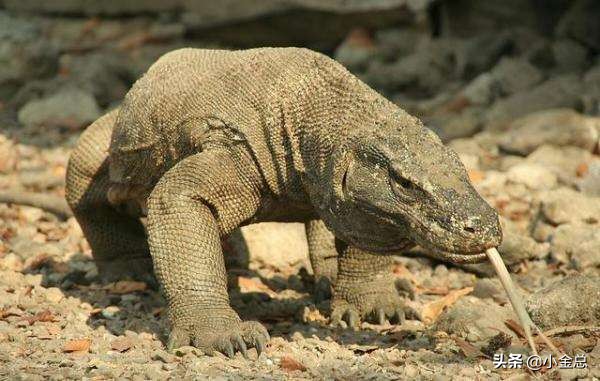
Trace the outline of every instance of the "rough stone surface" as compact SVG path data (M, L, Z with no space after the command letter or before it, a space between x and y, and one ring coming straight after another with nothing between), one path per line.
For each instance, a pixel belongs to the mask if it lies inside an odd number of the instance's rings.
M513 313L510 308L494 305L490 305L478 298L470 296L465 296L457 301L456 303L442 314L436 324L434 328L440 330L463 337L475 342L487 340L498 334L499 330L513 337L516 335L504 325L505 320L514 318Z
M557 186L558 180L556 175L545 167L541 165L525 163L521 163L510 167L510 168L507 172L507 176L509 181L522 184L533 190L545 190L554 188Z
M501 59L495 67L491 70L491 74L494 78L501 93L505 95L510 95L527 90L541 82L544 78L544 74L527 60L518 58L505 58Z
M70 88L61 91L46 98L31 101L26 104L20 109L18 114L19 122L24 125L41 126L64 126L74 128L78 128L90 123L96 119L101 115L101 111L94 97L90 94L82 90Z
M555 109L536 112L516 120L510 124L509 130L503 137L500 144L501 148L510 153L525 155L529 154L542 145L549 144L560 146L576 146L593 152L598 144L600 118L585 116L570 109Z
M585 273L596 273L600 267L600 226L597 222L596 224L563 224L557 227L551 239L551 252L552 256L556 261L567 264L579 271Z
M511 121L519 117L538 111L546 109L566 107L575 108L580 102L580 95L582 91L582 82L578 75L570 74L549 79L534 87L527 91L520 92L497 101L490 110L487 115L488 127L504 127Z
M541 201L541 212L543 217L552 224L557 225L567 223L576 223L580 222L597 224L600 214L600 198L594 197L588 197L574 190L567 188L560 188L553 191L547 192L540 197Z
M578 180L582 169L589 165L598 159L587 150L577 147L571 146L559 147L552 145L542 145L529 155L526 160L527 163L544 166L558 177L559 181L569 185L574 185Z
M584 325L597 326L600 322L600 276L591 276L575 275L554 283L547 287L534 293L527 298L526 306L533 320L543 329L549 329L562 326L577 325Z

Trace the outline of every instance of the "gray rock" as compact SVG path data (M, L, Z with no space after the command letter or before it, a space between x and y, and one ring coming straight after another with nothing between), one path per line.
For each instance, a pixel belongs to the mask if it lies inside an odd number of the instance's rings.
M505 263L509 265L521 262L528 259L537 259L545 257L548 253L548 245L538 243L526 233L520 230L518 226L513 222L505 218L501 218L501 223L504 236L501 245L497 248Z
M529 89L541 82L544 78L543 74L534 66L526 60L517 58L507 57L503 57L499 62L492 70L491 73L497 84L499 91L506 95L509 95L524 91Z
M376 87L392 91L405 91L420 97L431 96L439 92L442 87L446 85L454 70L454 52L450 41L443 39L429 41L420 46L415 53L402 57L397 61L391 64L378 61L373 61L369 66L365 74L365 80Z
M543 329L550 329L562 326L575 325L590 325L595 326L600 323L600 277L577 275L568 277L532 294L527 298L526 307L535 323Z
M579 0L571 2L572 6L564 15L559 22L556 28L556 34L560 36L572 38L596 50L600 50L600 26L598 23L598 16L600 13L600 3L595 0Z
M570 264L571 267L581 272L596 273L600 267L600 230L597 224L563 224L556 228L551 239L551 254L554 260L563 263Z
M588 54L588 50L576 41L569 39L557 39L552 45L553 56L556 69L561 72L581 72L589 65Z
M69 78L71 82L77 87L90 93L103 106L122 100L128 89L128 84L123 79L129 77L128 68L128 60L120 55L103 53L98 53L71 55L63 55L61 58L61 67L70 73Z
M541 195L540 199L541 203L540 212L544 219L554 225L558 225L568 223L592 223L596 224L600 218L600 198L586 196L581 193L565 187L547 192Z
M571 109L554 109L536 112L516 120L509 125L509 130L500 142L500 147L507 152L524 155L528 155L544 144L550 144L558 146L577 146L589 151L594 151L598 143L598 129L600 125L600 118L587 117Z
M437 133L444 142L454 139L471 136L480 131L482 124L482 111L474 107L464 109L461 113L455 114L438 115L431 117L422 117L427 126Z
M501 284L498 279L486 278L478 278L475 284L474 289L471 295L483 299L490 298L495 299L497 298L506 300L506 296Z
M510 182L522 184L528 188L534 190L548 190L556 187L558 182L557 176L551 171L545 167L540 165L527 163L519 163L513 166L507 171L507 175Z
M58 67L58 49L43 36L39 27L33 22L22 18L16 17L0 11L0 68L0 99L10 100L17 89L28 80L47 77L55 73Z
M478 35L474 37L460 41L457 45L455 52L456 68L456 75L462 78L472 78L479 73L489 70L499 59L502 55L506 53L510 50L512 43L509 33L498 33L497 31L493 33Z
M101 111L93 96L87 92L74 88L66 88L53 95L37 100L33 100L24 105L18 112L18 119L21 124L26 125L63 126L73 128L79 128L95 120L101 115Z
M485 300L470 296L465 296L460 299L440 316L435 324L435 329L439 330L465 338L468 337L470 341L478 342L488 340L497 335L499 330L515 338L514 333L505 326L504 321L508 319L514 319L514 314L509 306L502 307L490 300Z
M488 105L500 95L500 89L496 79L490 72L484 72L472 80L461 92L461 96L468 100L469 104L478 105Z
M503 128L511 121L519 117L541 110L557 108L576 108L581 102L580 94L582 93L583 87L580 76L574 75L564 75L552 78L526 91L517 93L495 102L487 114L486 118L488 128Z
M583 379L588 375L588 369L582 368L577 369L573 368L559 368L557 371L561 381L570 381L574 380Z
M532 164L540 165L545 167L556 175L561 183L574 186L578 179L578 173L584 165L588 165L594 160L594 156L587 150L573 146L559 147L548 145L542 145L527 157L525 162Z
M488 72L484 72L473 79L461 92L461 96L468 100L470 104L481 105L487 105L491 103L501 96L514 94L529 89L543 80L543 74L534 66L526 60L522 59L504 57L500 61L493 69Z

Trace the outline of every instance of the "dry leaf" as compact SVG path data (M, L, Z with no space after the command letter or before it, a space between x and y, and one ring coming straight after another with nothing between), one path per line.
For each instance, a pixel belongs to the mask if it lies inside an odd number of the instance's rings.
M89 339L74 339L76 340L71 340L65 343L62 350L67 353L78 352L88 352L90 347L91 343Z
M521 325L517 322L511 319L507 319L504 323L509 328L519 336L524 339L526 336L525 332Z
M130 349L133 345L133 344L130 339L129 339L125 337L121 337L116 339L111 342L111 348L116 351L120 352L124 352Z
M287 355L285 355L280 359L280 364L281 368L287 371L305 371L306 367L292 357Z
M454 340L460 349L467 358L487 357L482 351L470 343L462 339L458 338L454 338Z
M423 294L434 295L441 295L439 296L447 295L450 291L448 287L444 286L439 286L441 287L431 287L427 288L419 287L418 289L419 293Z
M448 307L455 303L459 298L470 293L473 289L473 287L467 287L465 288L451 291L445 296L435 301L429 303L424 306L422 312L422 321L426 324L430 324L436 321L440 314L443 312L444 308Z
M107 286L108 291L115 294L126 294L135 292L139 291L143 291L147 289L147 285L145 282L133 281L119 281L115 283Z
M30 325L34 324L36 322L56 322L59 320L49 311L51 310L45 310L41 312L40 312L33 316L23 318L23 320L27 321Z
M276 293L263 283L260 279L256 278L250 278L239 276L238 278L238 282L241 292L261 292L266 293L270 296L275 297Z
M415 276L402 264L396 264L393 269L393 273L398 277L404 278L409 280L412 284L417 285L419 283Z

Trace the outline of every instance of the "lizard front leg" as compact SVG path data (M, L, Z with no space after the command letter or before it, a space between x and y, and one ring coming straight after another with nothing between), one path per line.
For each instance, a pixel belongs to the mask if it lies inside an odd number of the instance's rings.
M403 299L399 296L392 271L393 258L389 255L384 255L361 250L353 246L349 246L338 240L336 243L339 248L338 267L338 274L333 293L331 320L333 325L343 325L342 320L354 329L358 328L361 320L368 319L378 324L384 324L387 318L400 324L404 322L406 309Z
M260 202L260 177L251 158L240 150L220 148L193 155L181 161L166 173L150 195L148 207L148 229L150 250L158 279L168 300L169 316L172 328L168 344L169 350L192 343L209 355L218 350L232 357L236 349L246 355L247 347L253 346L260 353L269 337L265 328L258 322L243 322L230 306L227 290L227 279L220 239L255 214Z

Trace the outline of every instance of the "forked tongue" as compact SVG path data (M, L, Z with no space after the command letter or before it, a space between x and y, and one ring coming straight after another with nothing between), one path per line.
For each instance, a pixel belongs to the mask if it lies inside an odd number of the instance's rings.
M551 350L557 354L561 353L533 322L526 310L522 299L517 292L515 287L505 265L496 248L491 248L486 251L486 254L491 263L503 286L520 323L524 330L525 336L534 355L539 355L531 332L531 328L535 329L538 335Z

